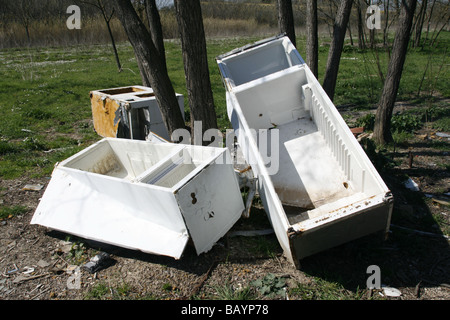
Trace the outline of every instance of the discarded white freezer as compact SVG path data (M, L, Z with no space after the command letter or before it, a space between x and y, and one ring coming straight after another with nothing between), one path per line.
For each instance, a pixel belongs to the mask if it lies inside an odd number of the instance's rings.
M114 138L105 138L62 162L55 167L49 184L30 223L37 224L85 238L145 252L180 258L190 237L198 254L208 251L233 225L240 217L244 209L243 201L228 149L174 144L170 143L152 143L144 141Z
M136 85L133 86L105 89L91 91L90 96L94 127L97 133L103 137L113 137L146 140L151 131L170 142L170 138L152 88ZM182 94L176 94L179 107L184 118L184 98Z
M287 257L298 267L300 259L326 249L377 231L388 232L393 202L393 197L337 110L295 48L287 37L280 36L258 42L217 57L217 61L226 89L228 115L245 157L258 180L257 185L259 193L279 241Z

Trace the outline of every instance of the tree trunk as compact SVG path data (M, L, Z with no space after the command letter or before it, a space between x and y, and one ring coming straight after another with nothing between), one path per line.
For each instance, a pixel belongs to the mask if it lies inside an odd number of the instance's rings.
M388 35L389 17L389 11L390 1L388 0L386 0L384 4L385 19L385 23L383 31L383 45L386 47L388 47Z
M329 51L327 63L323 85L324 90L332 101L334 97L335 89L339 66L340 59L344 43L346 31L347 26L351 10L353 0L342 0L338 9L334 23L333 36Z
M390 60L386 77L382 93L378 107L375 119L374 133L373 137L376 143L382 145L388 142L392 141L391 126L391 121L393 109L397 94L405 60L409 41L412 23L417 2L417 0L402 0L402 6L401 13L394 41Z
M145 6L150 33L154 44L160 56L163 61L164 66L166 66L166 61L164 43L162 28L160 18L159 12L157 8L155 0L145 0Z
M358 28L358 45L359 49L365 49L366 47L365 42L365 38L363 20L361 10L361 0L359 0L357 3L357 8Z
M289 38L296 48L296 41L294 21L293 15L292 2L291 0L277 0L278 16L278 22L279 28L281 33L285 33Z
M107 29L109 34L115 57L119 72L123 71L122 70L122 69L118 53L116 46L114 37L111 29L110 22L113 16L115 11L113 7L111 10L111 14L108 19L106 9L101 0L98 0L98 6L100 9L102 13L104 19L107 26Z
M119 72L123 71L122 70L122 69L118 53L116 46L115 41L110 25L110 20L107 20L105 19L110 37L113 49L113 50L118 68Z
M318 35L317 4L317 0L307 0L306 5L306 17L307 39L307 51L306 56L307 60L307 64L317 79L318 77Z
M416 26L414 43L415 47L419 47L420 46L420 42L422 31L426 13L428 0L423 0L422 3L420 11L417 18Z
M201 121L202 127L202 138L204 132L209 129L215 129L218 127L210 79L207 57L206 42L203 24L201 6L199 0L188 1L184 0L175 0L174 2L179 30L181 38L182 50L189 104L191 113L191 127L194 128L195 121ZM192 130L193 133L197 130Z
M156 99L160 108L163 119L170 136L171 136L174 130L186 127L181 113L174 89L166 70L167 70L152 40L151 36L145 26L139 18L130 1L128 0L115 0L115 6L118 12L118 16L133 47L138 64L144 83L148 82L154 91Z

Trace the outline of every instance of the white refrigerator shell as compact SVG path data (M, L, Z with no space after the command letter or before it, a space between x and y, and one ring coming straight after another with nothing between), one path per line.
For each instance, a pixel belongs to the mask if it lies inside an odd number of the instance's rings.
M393 203L392 195L336 108L288 38L284 36L279 36L239 48L216 58L226 90L227 111L244 156L250 165L257 179L258 191L281 246L288 259L299 268L301 259L332 247L378 231L388 234Z
M30 223L37 224L84 238L144 252L180 258L189 239L191 239L198 254L209 251L216 242L228 232L244 211L244 204L228 150L219 148L161 143L115 138L105 138L56 165L49 183Z

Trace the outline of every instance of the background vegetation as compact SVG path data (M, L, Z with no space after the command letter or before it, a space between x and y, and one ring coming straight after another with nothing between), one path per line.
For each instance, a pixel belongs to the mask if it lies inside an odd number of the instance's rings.
M37 1L0 0L0 40L0 114L0 180L17 179L24 181L34 178L48 179L56 163L83 149L101 138L94 132L89 96L91 90L139 84L141 80L133 50L126 37L118 20L113 17L111 24L122 66L121 73L117 68L105 22L95 8L79 2L82 12L82 30L68 30L66 9L74 0L39 1L39 6L33 7ZM397 100L414 106L394 116L392 121L397 143L405 143L415 131L427 126L434 131L450 132L450 118L448 100L450 96L449 61L448 1L430 0L425 19L426 23L418 46L413 39L406 60ZM370 111L352 124L372 129L374 117L373 112L379 99L388 62L395 26L395 7L393 7L386 34L379 30L373 35L364 32L365 47L359 46L356 10L354 7L341 60L334 102L339 110ZM217 114L219 129L224 130L231 127L226 112L225 92L215 60L216 55L278 33L275 2L256 1L203 1L202 5L207 42L209 68ZM174 12L171 8L162 8L160 12L164 32L168 72L176 92L187 95L181 48ZM336 273L328 275L315 265L316 285L300 285L289 293L304 299L361 299L359 289L350 294L337 284ZM331 25L337 1L319 1L320 38L319 45L319 81L323 77L331 35ZM394 223L410 222L411 226L432 229L436 220L443 234L449 235L448 221L435 217L429 221L417 221L398 209L394 214ZM293 1L297 33L297 48L304 58L306 50L306 37L304 33L304 1ZM130 289L124 284L116 284L113 291L104 283L98 283L87 298L92 299L102 298L109 293L116 299L125 297ZM284 279L269 275L250 285L260 293L276 294ZM222 298L236 298L243 299L252 297L246 287L237 293L226 282L222 287L212 288ZM30 210L22 205L6 206L0 206L0 220L23 214ZM366 250L352 249L348 255L356 260L372 261L370 244ZM411 244L409 236L400 247L410 257L416 257L420 247ZM450 152L449 143L445 141L434 141L434 147L441 154ZM404 202L415 205L425 197L412 194ZM381 153L371 153L372 159L381 163L379 168L387 163ZM448 173L450 167L446 164L443 171ZM171 285L166 285L164 290L171 291ZM278 248L275 238L271 244ZM189 116L188 103L185 116ZM424 257L429 252L422 249ZM393 6L399 1L390 1Z

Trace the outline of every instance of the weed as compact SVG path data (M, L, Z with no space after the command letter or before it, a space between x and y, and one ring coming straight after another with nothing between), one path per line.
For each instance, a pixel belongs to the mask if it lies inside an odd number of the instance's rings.
M284 287L286 286L286 281L284 278L276 276L272 273L268 273L264 278L256 280L251 283L252 286L256 287L257 291L264 296L273 298L283 296L285 295L285 291Z
M113 295L115 299L123 299L129 296L131 289L130 285L126 283L121 283L123 284L119 286L113 290L114 295Z
M371 113L369 113L364 116L361 117L356 120L356 126L360 127L364 127L366 131L373 131L375 122L375 115Z
M0 155L5 155L7 154L19 152L19 150L16 145L13 144L7 141L1 140L0 141Z
M28 117L32 118L36 120L43 120L52 118L52 113L39 109L31 109L31 110L24 112L24 115Z
M334 282L330 282L317 278L314 283L310 284L306 284L298 283L297 287L289 289L289 295L290 295L301 300L359 300L363 298L365 291L357 288L355 292L350 291L345 289L342 285Z
M71 262L72 263L76 265L80 265L86 261L87 257L86 253L87 249L84 243L80 242L74 242L68 254L68 258Z
M375 167L379 171L384 171L395 166L393 159L387 156L387 150L383 148L384 149L378 149L377 146L373 140L365 138L361 140L361 145L369 158Z
M251 288L247 286L242 288L236 289L229 283L227 283L221 286L214 287L215 290L217 295L217 299L222 300L252 300L256 298Z
M412 132L422 127L423 124L421 120L421 116L416 115L409 113L398 113L394 115L393 114L391 121L391 128L392 132Z
M251 246L251 250L254 254L258 255L262 255L274 258L279 249L279 245L278 242L271 237L261 236L257 236L250 240L253 241L253 245Z
M110 290L106 285L105 283L101 282L91 288L88 292L85 297L86 300L92 300L94 299L99 300L104 299L106 295L110 292Z
M401 145L406 146L409 140L410 140L415 136L411 133L402 131L403 132L401 132L396 131L392 133L393 140L395 144L400 146Z
M170 283L164 283L162 288L164 289L162 290L168 291L172 291L173 287Z
M26 213L28 210L28 208L24 206L18 205L10 207L7 206L0 208L0 220L9 219L22 214Z

